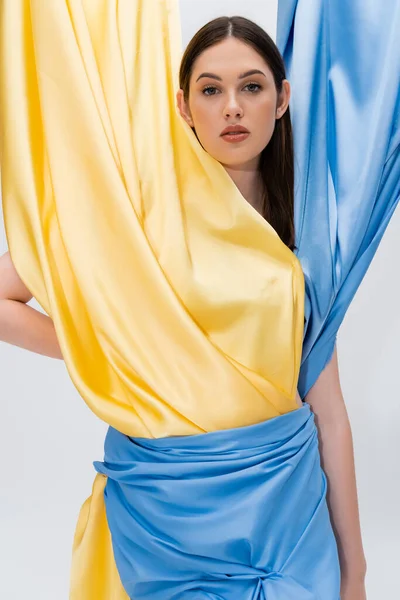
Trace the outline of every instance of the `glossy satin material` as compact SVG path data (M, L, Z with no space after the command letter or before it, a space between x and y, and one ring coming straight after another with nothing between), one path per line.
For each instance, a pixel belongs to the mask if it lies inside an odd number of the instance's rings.
M181 54L181 33L177 1L118 0L60 0L44 3L40 0L7 0L1 3L0 100L2 195L7 239L11 256L21 278L53 320L67 369L76 387L94 413L125 435L150 437L195 434L253 424L297 409L296 396L304 326L304 280L300 263L267 222L245 200L222 166L205 152L176 109L177 78ZM102 479L96 478L92 495L82 507L76 530L71 577L71 600L121 600L126 597L118 578L104 513Z
M73 547L73 557L70 584L69 600L129 600L122 584L115 562L110 533L105 511L104 498L104 489L108 478L102 475L97 475L94 482L91 496L86 500L81 509L75 533Z
M278 44L283 54L292 88L291 109L294 131L296 175L295 218L297 254L304 270L306 291L305 306L306 325L298 392L303 399L331 357L337 332L352 299L372 259L399 199L400 191L400 87L400 56L399 43L400 21L400 2L393 0L382 2L366 2L362 0L280 0L278 18Z
M111 427L106 438L104 463L95 463L96 470L108 477L105 498L108 519L113 538L114 552L124 586L130 599L142 600L339 600L340 577L337 549L326 503L326 477L320 466L317 431L310 407L306 402L301 409L255 425L199 435L159 439L129 438Z
M1 81L2 175L4 216L10 252L19 275L53 319L69 374L83 398L98 416L127 435L151 437L190 434L252 424L295 409L304 323L304 280L300 263L260 214L245 200L221 164L206 153L176 108L177 77L181 55L181 30L177 1L58 0L53 2L14 0L1 3Z
M92 410L119 432L113 452L125 450L126 435L148 438L216 432L215 443L238 426L276 427L283 415L294 424L305 409L296 410L295 396L302 351L304 308L304 279L299 260L285 247L269 224L247 203L220 164L209 156L177 113L174 103L181 52L179 17L175 0L60 0L44 3L39 0L6 0L1 3L0 102L2 193L7 238L14 265L34 296L52 317L71 379ZM253 594L257 600L277 600L279 591L295 593L296 599L307 600L306 582L323 585L316 571L331 573L332 585L325 590L336 600L337 564L324 501L323 476L316 461L312 469L310 458L318 459L315 441L298 466L280 506L270 507L254 489L260 519L241 523L239 537L219 550L224 558L238 554L234 565L250 565L242 558L251 545L269 554L272 564L257 562L257 574L245 569L243 579L235 577L227 593ZM326 207L339 174L330 186L312 188L326 152L305 171L309 189L316 191L311 204L301 204L301 246L306 238L308 256L335 260L325 279L312 261L300 253L304 268L313 265L314 295L321 293L321 306L313 295L308 274L307 332L313 332L313 309L317 325L328 324L328 304L336 295L340 262L332 231L346 229L348 215L364 214L358 193L355 214L351 201L336 216L334 203ZM98 474L91 495L82 508L75 535L70 600L127 600L116 567L104 506L105 476ZM351 222L359 253L366 243L366 251L353 270L361 271L389 217L397 155L394 140L388 150L381 203L368 236ZM300 66L311 74L317 69L323 90L327 73L319 64L320 9L316 6L316 20L310 29L299 19L298 37L306 48L316 48L315 60L303 55ZM311 523L307 552L317 559L321 556L320 542L328 540L321 561L310 565L307 554L298 552L299 536L290 539L293 513L283 522L286 505L298 510L302 524ZM234 485L225 492L245 505L239 485L251 483L248 471L232 473ZM262 509L276 510L267 530L284 535L281 545L268 545ZM306 356L313 341L322 365L328 354L316 334L306 339ZM198 490L206 490L208 465L200 461ZM279 477L262 483L265 495L273 500ZM241 460L246 461L246 445L254 455L254 440L242 439ZM293 549L296 559L281 579L283 565ZM325 119L311 111L305 129ZM178 498L169 507L172 516L186 499ZM125 582L128 577L120 551L116 553ZM123 548L116 524L112 520L117 549ZM154 522L165 524L169 514L156 513ZM307 507L315 506L322 518L313 520ZM354 98L354 108L363 103L362 88ZM232 524L221 518L220 528L228 534ZM139 510L140 497L134 497L130 510ZM378 133L372 140L378 144L378 165L382 163ZM389 115L393 113L393 93L388 95ZM228 586L226 581L218 579L206 585ZM155 539L141 540L149 552ZM305 486L307 467L314 486ZM294 109L294 126L303 115ZM347 166L338 159L329 169ZM330 132L338 115L330 113ZM193 497L186 498L193 516ZM221 471L230 465L219 460ZM315 361L313 377L321 366ZM338 142L355 140L338 136ZM325 345L331 350L332 334ZM192 443L184 438L176 445ZM286 482L284 469L278 475ZM258 486L260 473L253 474Z

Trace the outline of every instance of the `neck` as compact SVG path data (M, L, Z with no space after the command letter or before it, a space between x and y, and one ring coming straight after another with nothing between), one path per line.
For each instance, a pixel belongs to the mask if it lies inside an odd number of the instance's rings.
M245 199L257 210L261 210L262 188L262 183L258 169L258 159L242 165L231 166L223 165L225 169Z

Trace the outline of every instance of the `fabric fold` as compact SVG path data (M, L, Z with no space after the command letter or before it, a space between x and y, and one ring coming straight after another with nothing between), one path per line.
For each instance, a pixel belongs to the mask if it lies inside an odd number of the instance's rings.
M104 462L94 462L96 470L107 477L105 504L116 562L125 591L133 600L179 600L207 598L229 600L278 600L284 598L300 600L338 600L340 576L337 549L326 502L326 477L320 465L317 431L310 406L305 402L301 409L255 425L197 435L157 439L131 438L110 427L106 438Z
M255 423L297 408L296 397L304 322L304 280L300 263L269 223L245 200L221 164L206 152L175 107L181 49L181 31L178 0L58 0L54 2L11 0L0 4L0 104L2 195L6 232L11 258L22 280L53 320L65 363L74 385L93 412L110 425L129 435L155 437L192 434Z
M293 121L295 156L295 222L297 255L301 263L305 278L305 327L299 383L299 395L304 398L332 356L338 331L349 306L372 260L400 198L400 129L398 116L400 109L400 57L398 38L400 27L400 3L396 0L366 3L361 0L280 0L278 7L278 45L283 55L292 87L291 110Z

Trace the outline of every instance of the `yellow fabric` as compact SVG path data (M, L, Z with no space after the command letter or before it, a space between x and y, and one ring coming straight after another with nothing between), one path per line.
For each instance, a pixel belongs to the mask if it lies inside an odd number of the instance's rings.
M107 477L97 473L93 486L92 494L83 505L81 509L75 533L73 547L73 562L71 572L71 582L69 600L129 600L121 582L114 559L110 533L107 522L103 495Z
M1 2L0 104L2 192L6 233L11 256L19 275L54 322L67 369L78 391L96 415L126 435L152 437L191 434L248 425L297 409L296 393L303 337L304 279L300 263L273 229L243 197L222 166L205 152L176 109L178 71L182 50L177 0L5 0ZM101 600L96 582L82 583L91 574L100 539L103 563L110 564L110 543L105 530L102 494L96 493L86 504L78 524L73 579L87 594L74 593L73 600Z

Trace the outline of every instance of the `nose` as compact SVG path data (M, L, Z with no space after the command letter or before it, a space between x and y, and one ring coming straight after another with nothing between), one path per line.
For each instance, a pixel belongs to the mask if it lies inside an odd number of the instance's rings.
M231 95L233 96L230 96L224 108L224 113L225 117L242 117L243 115L243 109L240 104L239 104L235 95Z

